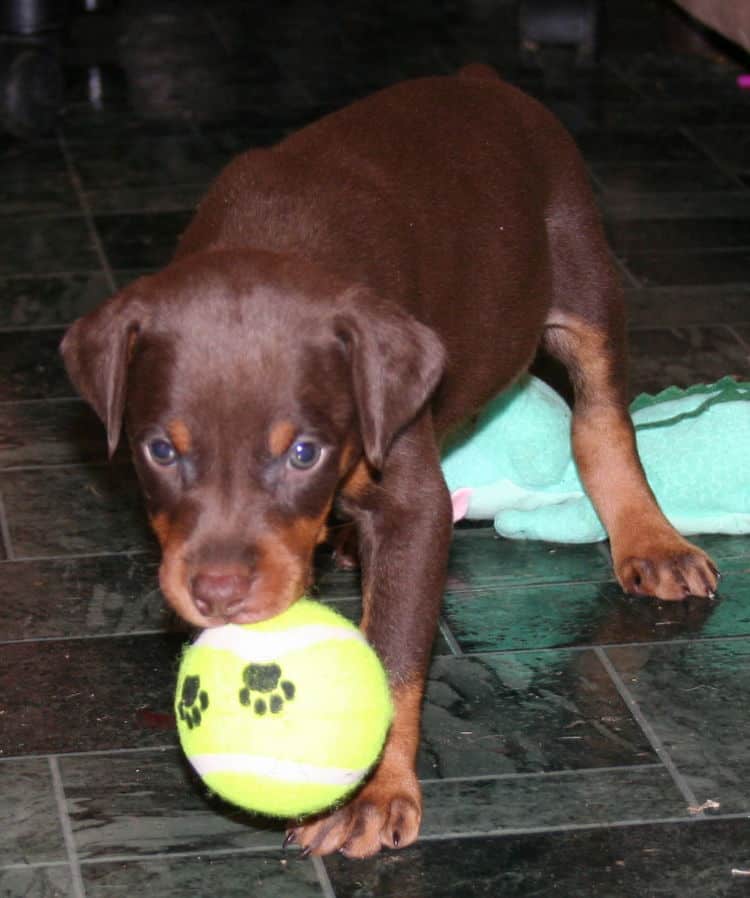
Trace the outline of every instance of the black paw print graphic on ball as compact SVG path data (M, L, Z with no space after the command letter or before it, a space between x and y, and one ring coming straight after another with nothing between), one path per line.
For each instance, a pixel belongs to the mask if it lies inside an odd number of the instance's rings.
M242 672L243 687L239 690L239 701L243 706L250 707L256 715L262 716L269 712L273 714L277 714L282 711L285 701L293 700L295 693L295 686L291 681L282 679L282 671L279 665L275 663L260 664L256 663L249 663Z
M208 693L201 688L199 675L191 675L184 678L177 708L180 719L186 723L189 730L201 725L203 715L209 705Z

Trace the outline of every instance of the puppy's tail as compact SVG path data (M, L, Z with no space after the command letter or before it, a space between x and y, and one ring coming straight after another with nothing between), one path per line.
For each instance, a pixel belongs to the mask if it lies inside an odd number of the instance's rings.
M496 71L489 65L482 63L472 63L463 67L458 71L457 76L462 79L485 80L500 81L500 77Z

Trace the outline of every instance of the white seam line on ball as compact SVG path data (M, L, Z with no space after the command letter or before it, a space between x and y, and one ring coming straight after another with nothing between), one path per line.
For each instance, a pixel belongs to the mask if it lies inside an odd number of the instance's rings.
M224 626L205 630L193 644L193 646L230 652L245 661L268 662L279 659L286 653L300 651L320 642L356 640L367 644L365 636L355 629L326 625L307 625L287 631L260 631L248 629L238 625L230 624Z
M227 774L258 775L265 778L289 782L339 786L354 785L360 782L369 768L352 769L322 766L263 756L226 753L189 755L190 762L202 778L214 774Z

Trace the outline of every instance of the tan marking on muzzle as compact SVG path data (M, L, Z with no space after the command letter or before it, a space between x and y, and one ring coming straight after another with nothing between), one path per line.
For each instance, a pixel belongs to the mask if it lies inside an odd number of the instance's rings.
M163 550L169 541L170 525L169 519L166 513L162 512L150 517L150 524L161 546Z
M258 567L258 577L264 584L264 595L278 596L282 605L286 607L303 594L311 586L312 576L313 554L316 546L325 540L327 519L332 502L331 498L322 513L314 518L300 518L268 535L258 541L260 559Z
M172 526L166 513L159 513L151 518L151 525L158 538L162 551L162 556L159 572L160 587L166 601L181 618L194 625L201 626L205 624L194 606L187 583L187 566L183 555L184 543L177 529Z

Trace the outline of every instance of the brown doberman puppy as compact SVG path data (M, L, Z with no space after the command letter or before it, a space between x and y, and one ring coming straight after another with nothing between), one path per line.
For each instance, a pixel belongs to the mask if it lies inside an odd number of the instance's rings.
M451 532L451 503L440 469L439 442L526 369L540 348L567 365L575 391L572 441L581 476L609 534L615 574L626 592L674 599L714 593L718 574L707 556L678 535L659 510L642 472L626 407L624 319L619 286L581 160L569 136L549 112L483 67L473 66L452 77L428 78L396 85L313 124L271 149L253 150L232 161L209 191L168 267L138 281L72 326L61 346L71 379L104 421L114 451L124 417L152 524L164 550L159 580L167 600L182 617L199 627L264 619L288 607L308 588L313 550L327 536L327 521L333 506L356 525L363 580L363 627L390 674L397 714L380 763L372 778L346 806L291 830L290 835L308 852L364 856L416 840L422 804L414 767L424 678L438 617Z

